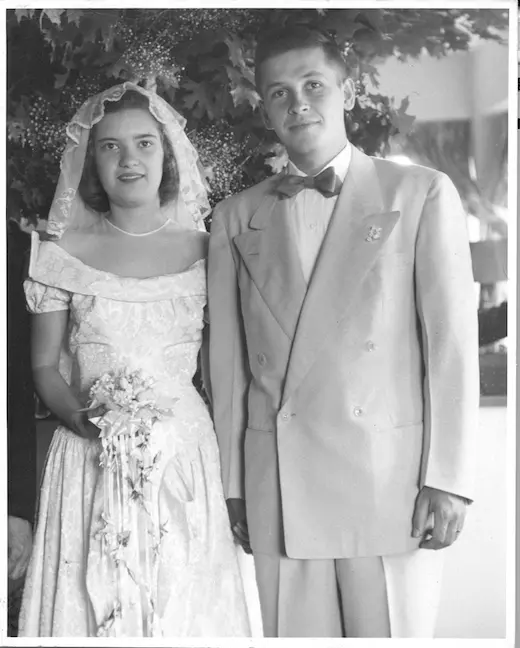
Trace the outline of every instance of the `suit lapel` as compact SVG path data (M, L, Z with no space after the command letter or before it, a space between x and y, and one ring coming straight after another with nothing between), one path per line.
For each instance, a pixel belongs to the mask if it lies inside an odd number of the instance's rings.
M330 342L344 320L351 315L357 303L355 299L366 275L370 271L399 218L399 212L385 212L379 185L379 179L372 160L354 147L349 170L340 194L309 285L296 332L289 363L282 402L284 403L306 374L315 360L320 349L326 342Z
M289 214L286 201L271 193L267 193L258 209L253 216L249 224L249 230L234 237L234 242L254 282L273 315L289 339L293 339L306 290L306 286L296 248L290 231Z

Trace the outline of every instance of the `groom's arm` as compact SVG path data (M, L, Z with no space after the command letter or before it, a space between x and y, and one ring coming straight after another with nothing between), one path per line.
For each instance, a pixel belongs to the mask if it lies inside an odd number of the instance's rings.
M417 500L413 524L421 536L429 514L434 512L435 522L432 539L420 546L436 549L451 544L463 528L465 512L465 498L472 499L474 489L479 398L478 337L477 309L465 213L456 189L447 175L437 173L431 182L421 216L416 243L415 285L418 314L421 323L423 356L425 373L423 386L425 409L424 421L426 442L423 488Z
M421 324L425 373L424 385L425 423L428 428L430 443L425 474L425 485L473 499L479 395L478 319L466 218L458 192L449 178L440 172L434 176L425 201L417 235L415 272L417 309Z
M238 279L238 261L227 226L231 217L225 201L213 211L208 263L208 291L210 330L209 362L214 422L220 450L224 492L226 499L245 499L244 480L244 439L247 422L247 389L249 384L246 345L240 302Z

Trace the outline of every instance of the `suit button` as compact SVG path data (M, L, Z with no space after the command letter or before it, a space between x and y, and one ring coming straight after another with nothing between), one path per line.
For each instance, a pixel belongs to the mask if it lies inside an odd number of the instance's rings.
M363 411L361 407L355 407L353 411L353 412L356 417L360 417L363 413Z
M286 421L289 420L290 416L288 413L283 413L281 416L282 420Z
M367 351L371 352L376 350L376 348L377 348L375 343L371 341L368 341L366 345L366 347Z
M257 356L258 363L262 366L266 365L267 359L265 355L266 354L261 353L260 352Z

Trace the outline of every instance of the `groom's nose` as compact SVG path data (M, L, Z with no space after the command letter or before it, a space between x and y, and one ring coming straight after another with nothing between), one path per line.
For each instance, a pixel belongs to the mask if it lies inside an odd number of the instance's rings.
M290 114L301 114L307 112L309 109L309 104L303 93L293 93L289 109Z

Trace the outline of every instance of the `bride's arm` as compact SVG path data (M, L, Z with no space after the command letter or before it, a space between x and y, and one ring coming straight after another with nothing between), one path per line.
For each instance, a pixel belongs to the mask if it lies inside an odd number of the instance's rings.
M47 407L70 429L81 437L92 439L97 438L99 434L99 428L88 420L86 413L78 411L82 406L59 372L60 351L67 328L68 316L68 310L60 310L32 315L31 360L35 387L38 394Z

